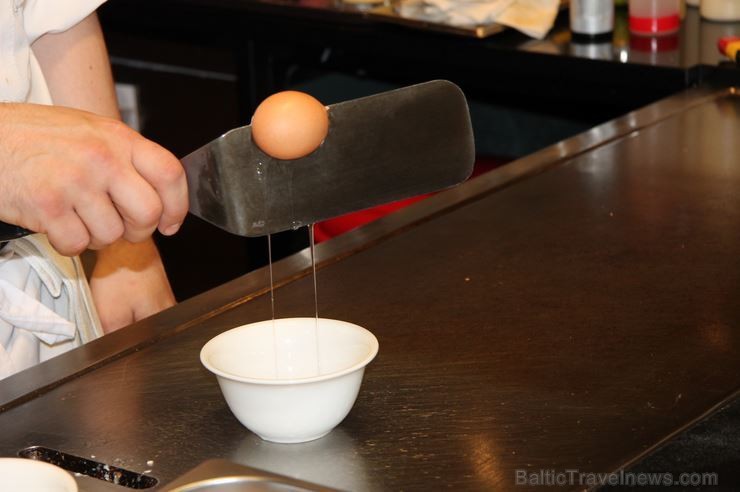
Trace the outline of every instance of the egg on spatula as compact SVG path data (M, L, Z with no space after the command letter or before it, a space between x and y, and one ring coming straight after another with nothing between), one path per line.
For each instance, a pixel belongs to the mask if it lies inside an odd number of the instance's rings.
M296 91L284 91L272 95L265 99L257 108L253 116L251 124L252 137L256 145L269 156L281 160L292 160L304 157L318 148L324 140L328 132L329 120L326 107L313 97L305 93Z

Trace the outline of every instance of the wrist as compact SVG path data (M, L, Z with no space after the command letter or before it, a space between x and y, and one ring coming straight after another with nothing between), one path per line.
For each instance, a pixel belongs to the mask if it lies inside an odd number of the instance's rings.
M142 271L150 268L153 266L161 266L161 259L153 240L151 238L145 241L137 243L132 243L122 239L96 252L96 271L104 270L106 272L111 272L120 268L123 268L135 271Z

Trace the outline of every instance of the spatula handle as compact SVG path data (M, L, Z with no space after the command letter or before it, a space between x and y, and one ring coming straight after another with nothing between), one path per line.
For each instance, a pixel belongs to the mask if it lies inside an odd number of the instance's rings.
M33 232L19 226L0 222L0 241L6 241L19 238L30 234Z

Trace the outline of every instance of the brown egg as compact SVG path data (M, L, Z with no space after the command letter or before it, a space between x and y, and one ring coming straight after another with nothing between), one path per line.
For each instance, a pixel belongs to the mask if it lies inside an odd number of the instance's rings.
M306 156L319 147L327 135L329 122L326 107L313 97L305 93L294 91L284 91L273 95L264 100L257 108L253 116L251 125L252 137L259 148L267 154L277 159L284 160L291 160Z

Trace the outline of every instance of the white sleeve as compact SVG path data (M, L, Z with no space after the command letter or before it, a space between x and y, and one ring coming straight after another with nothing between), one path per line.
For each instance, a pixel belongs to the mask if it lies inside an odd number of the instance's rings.
M62 32L72 27L97 9L105 0L26 0L24 7L24 27L29 44L33 42L41 36L50 32Z

